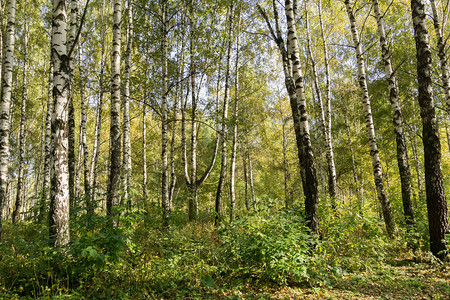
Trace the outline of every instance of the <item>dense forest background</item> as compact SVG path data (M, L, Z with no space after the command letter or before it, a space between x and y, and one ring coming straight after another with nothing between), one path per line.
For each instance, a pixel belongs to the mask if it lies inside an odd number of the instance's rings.
M448 69L449 1L375 1L254 1L30 0L1 0L2 97L0 116L0 296L129 298L228 297L308 297L301 288L312 288L310 297L337 297L380 296L380 292L393 297L450 297L447 240L449 228L446 195L450 162L450 93ZM328 287L338 287L344 294L325 294ZM416 269L417 281L410 274Z

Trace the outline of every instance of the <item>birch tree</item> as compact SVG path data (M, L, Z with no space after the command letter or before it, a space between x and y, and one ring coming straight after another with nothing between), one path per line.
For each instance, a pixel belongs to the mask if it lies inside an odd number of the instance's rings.
M114 9L113 16L113 27L112 31L113 35L112 42L113 45L111 55L111 73L112 77L111 88L111 101L110 124L110 167L107 196L107 211L108 215L112 215L112 208L119 204L120 175L121 169L121 140L120 119L121 99L120 86L121 82L120 67L121 39L122 4L122 0L114 0L113 5Z
M51 129L52 133L51 160L51 188L50 211L49 229L51 246L64 246L70 241L69 230L69 193L68 154L67 150L68 146L68 132L67 128L68 124L68 84L69 76L68 71L69 65L66 46L67 42L66 38L67 18L65 0L53 0L52 44L51 46L52 54L52 62L54 67L53 84L53 94L54 108L52 116L52 124Z
M356 59L358 67L358 81L362 95L362 99L365 117L367 134L369 142L370 154L372 159L372 163L374 178L378 199L382 208L382 212L386 227L387 232L389 236L395 236L397 233L397 228L389 199L384 186L381 165L376 138L369 93L367 86L367 81L364 61L362 47L358 34L356 26L356 19L354 15L352 7L349 0L344 1L350 23L351 33L356 53Z
M234 9L232 4L229 10L229 18L227 42L226 66L225 83L224 92L224 96L222 112L222 120L220 132L221 146L221 166L218 185L216 194L215 207L215 225L218 225L221 220L222 216L222 202L224 186L225 182L225 178L227 170L227 145L226 141L227 123L228 118L229 96L229 92L230 88L229 84L230 78L231 61L232 35L233 19Z
M5 37L5 44L3 56L2 89L0 108L0 237L2 230L2 209L8 198L8 178L9 154L10 118L10 113L13 71L14 57L15 35L15 22L16 0L9 0L7 6L8 7L7 22Z
M443 31L442 33L441 25L437 8L434 0L430 0L432 9L433 17L433 21L435 32L437 38L437 42L438 54L441 66L441 75L443 87L444 95L447 107L447 112L450 117L450 81L448 67L448 61L446 49L446 44L447 40L444 40Z
M434 104L432 84L431 76L432 72L432 67L431 52L429 44L429 37L426 25L425 12L425 6L422 0L411 0L411 7L415 41L416 41L417 60L418 98L423 130L423 139L425 166L425 183L430 240L430 249L433 255L441 259L445 258L447 254L447 248L445 236L449 229L449 225L447 205L442 171L441 150L439 131Z
M128 7L126 37L125 69L124 70L124 88L123 111L123 177L122 181L123 183L123 197L127 202L128 209L131 209L131 201L129 193L131 181L131 159L130 120L130 84L131 62L133 39L133 0L128 0Z
M24 24L23 35L23 51L24 51L22 75L22 95L20 124L19 135L19 163L18 167L17 188L16 198L15 203L15 207L12 216L12 220L14 224L18 222L22 211L23 204L23 200L25 197L24 189L25 165L26 137L27 109L26 105L28 96L28 84L27 80L28 64L28 40L29 30L28 21L29 20L25 20ZM26 12L25 17L28 19Z
M396 135L397 153L397 161L400 175L403 206L405 219L408 226L411 226L415 224L415 215L411 195L411 175L406 142L403 126L403 116L402 111L398 97L399 91L396 76L393 70L392 64L390 59L391 55L389 49L386 34L384 20L383 20L379 5L378 0L372 0L377 25L381 49L381 58L384 64L385 70L385 74L389 87L389 98L393 113L394 130Z

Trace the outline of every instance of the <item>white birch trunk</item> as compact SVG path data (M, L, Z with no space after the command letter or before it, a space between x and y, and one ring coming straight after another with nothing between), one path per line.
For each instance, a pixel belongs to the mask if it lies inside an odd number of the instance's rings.
M231 5L229 13L228 41L226 61L225 87L224 94L222 117L221 130L220 129L221 137L221 167L215 202L215 225L218 225L222 218L222 202L225 179L227 168L227 149L226 138L228 114L229 98L229 90L230 72L231 66L232 30L234 10L233 9L233 5Z
M130 128L130 84L131 62L133 39L133 13L132 8L133 4L133 0L128 0L128 21L126 35L126 45L124 78L123 121L123 172L122 176L123 194L123 199L127 201L127 205L128 209L131 209L131 199L129 193L131 181L131 151Z
M293 2L290 0L285 0L285 10L288 28L288 51L292 65L292 72L295 85L295 89L297 97L300 122L299 123L304 159L304 177L305 210L307 217L308 225L313 233L319 234L318 213L318 195L316 170L310 137L308 117L306 103L306 98L304 88L304 81L301 69L300 68L300 62L298 42L295 24L295 19Z
M235 186L236 160L237 153L237 149L238 123L239 99L239 57L240 35L240 13L241 12L237 11L237 21L236 26L237 30L236 35L236 46L235 69L235 89L233 113L233 122L232 145L231 153L230 170L230 222L234 220L235 216L236 197Z
M356 20L351 6L349 0L345 0L345 5L350 22L352 38L355 46L357 63L358 65L358 80L362 95L362 100L364 109L367 133L368 137L374 177L377 194L382 210L387 232L389 236L395 236L397 233L397 227L394 218L390 202L384 187L381 165L376 138L371 108L370 99L368 91L364 59L362 52L362 48L356 28Z
M390 54L386 36L384 23L378 2L378 0L373 0L374 11L377 22L379 36L382 55L382 61L384 62L386 79L387 79L389 87L389 97L393 113L394 130L396 135L397 153L397 159L401 182L401 189L405 220L407 225L411 226L415 224L415 216L411 196L411 175L407 149L406 140L403 128L403 119L402 112L398 96L398 89L396 77L393 70L390 58L391 54Z
M10 112L13 72L14 56L15 34L15 22L16 0L8 0L8 9L5 45L3 56L2 94L1 96L0 111L0 237L2 230L2 211L3 203L6 203L8 198L8 183L9 177L8 173L9 161L9 156L10 118Z
M90 201L95 204L97 185L97 179L98 175L96 171L100 150L101 140L102 116L103 107L104 87L105 58L105 33L106 29L104 17L105 11L105 0L103 0L101 8L101 56L99 80L99 84L98 99L96 115L94 138L92 153L92 157L89 174L90 182L91 186L90 197Z
M51 191L49 232L50 230L50 245L55 246L64 246L70 241L69 230L69 198L68 146L68 87L69 75L67 71L69 67L67 52L66 30L67 26L66 15L66 8L64 0L53 0L52 45L52 59L54 67L53 86L53 91L54 109L52 117L52 124L51 128L52 132L51 167Z
M17 223L20 219L20 215L22 212L23 202L26 197L24 191L24 176L26 176L25 168L26 134L27 134L26 130L27 116L26 114L27 110L26 106L28 95L28 84L27 80L28 64L28 37L29 31L27 21L25 21L24 26L24 39L23 43L24 47L23 51L24 51L23 69L22 80L22 94L21 113L19 135L19 159L17 185L17 189L15 205L14 210L12 216L12 220L13 224Z
M113 206L119 205L120 187L121 159L121 138L120 121L121 99L120 87L121 83L120 66L121 41L122 1L120 0L114 0L113 4L114 8L113 19L113 27L112 31L113 35L112 44L113 42L111 57L111 73L112 77L111 92L110 132L110 169L107 196L107 214L111 216Z
M168 0L164 0L162 3L162 41L162 75L163 79L162 90L161 118L162 126L162 146L161 150L162 170L162 198L163 218L164 226L166 226L167 228L170 215L169 198L168 155L167 151L168 147L167 127L168 121L167 103L168 89L168 71L167 69L168 65L167 61L168 49Z

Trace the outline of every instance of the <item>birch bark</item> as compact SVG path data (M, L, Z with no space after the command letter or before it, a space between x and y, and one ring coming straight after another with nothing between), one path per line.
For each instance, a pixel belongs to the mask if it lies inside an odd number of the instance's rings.
M124 88L123 111L123 172L122 176L123 194L123 198L127 203L128 209L131 209L132 202L129 193L131 181L131 151L130 128L130 84L131 62L133 39L133 0L128 0L128 6L126 38L125 68L124 71Z
M10 129L10 114L13 73L14 55L15 35L15 22L16 0L9 0L7 6L8 6L7 23L5 36L5 45L3 55L2 90L0 109L0 237L2 230L2 205L8 201L8 181L9 177L8 170L9 165Z
M67 20L65 0L53 0L52 44L52 60L54 68L53 79L53 94L54 108L52 116L51 128L52 134L51 161L51 185L50 216L49 225L50 245L55 247L66 245L70 241L69 230L69 188L68 155L68 105L69 63L67 55L67 43L66 36Z
M107 200L107 214L111 216L113 206L119 205L119 199L121 164L121 138L120 121L121 99L120 87L121 83L120 65L121 47L121 32L122 10L122 0L114 0L113 3L114 8L113 17L113 38L112 42L113 44L111 56L111 73L112 77L111 88L111 101L110 124L110 169L108 185Z
M388 45L385 30L384 20L383 20L379 5L378 0L373 0L374 13L377 21L378 31L381 49L381 57L385 67L385 73L389 88L389 98L393 112L393 116L394 130L396 135L397 153L397 159L400 176L402 197L405 220L407 225L411 226L415 224L415 215L411 195L411 174L409 162L405 135L403 128L403 117L398 95L398 87L396 77L392 67L390 58L391 56Z
M227 168L227 150L226 137L228 116L229 98L229 89L231 62L232 34L233 19L234 11L232 4L229 11L228 40L226 60L226 64L225 85L223 105L222 118L221 128L220 132L221 138L221 168L220 173L215 202L215 225L217 226L222 219L222 203L223 193Z
M26 107L28 95L28 84L27 80L28 64L28 37L29 33L28 22L27 19L24 23L24 33L23 37L24 53L22 81L22 97L21 110L19 141L19 157L17 191L16 196L15 207L12 216L12 221L14 225L19 221L20 215L22 211L23 203L25 197L24 188L24 176L26 176L25 167L26 136L26 132L27 114L26 116L27 109Z
M353 42L356 52L356 56L358 67L358 80L362 95L362 100L364 109L367 133L368 137L373 170L374 178L378 199L380 203L388 235L392 237L397 234L397 228L390 202L384 187L381 165L376 138L369 95L367 85L365 66L362 50L362 48L356 28L356 20L349 0L345 0L345 4L350 23Z

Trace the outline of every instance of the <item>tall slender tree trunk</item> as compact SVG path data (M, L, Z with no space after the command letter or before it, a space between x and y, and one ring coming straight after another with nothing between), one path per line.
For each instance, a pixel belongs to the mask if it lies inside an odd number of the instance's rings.
M51 129L53 110L53 99L52 95L53 91L53 73L54 71L53 62L51 58L49 69L48 90L47 106L45 126L45 150L43 175L42 192L40 199L39 210L39 222L43 222L46 217L47 203L47 199L49 198L50 184L51 176L50 178L51 157L52 137L51 133Z
M225 86L224 95L222 117L222 121L220 133L221 135L221 167L215 202L215 225L217 226L220 222L222 218L222 204L223 192L225 183L225 179L227 170L227 145L226 141L227 139L226 135L227 129L228 112L229 102L229 83L230 79L231 59L232 37L232 31L234 12L233 5L231 5L229 12L228 39L226 62Z
M363 215L363 200L361 191L359 186L359 182L357 172L355 158L354 152L353 145L351 138L350 128L348 120L348 116L346 108L344 108L344 118L346 129L347 138L351 156L352 168L352 172L355 186L355 190L358 203L358 210L360 215Z
M372 158L372 163L374 178L378 199L380 203L388 235L392 237L397 234L397 228L390 202L384 187L381 165L376 138L369 95L367 85L365 66L363 56L362 48L356 28L356 20L349 0L345 0L345 4L350 23L352 36L356 52L356 56L358 67L358 80L361 91L365 116L367 134L368 136L370 150L370 154Z
M54 112L53 110L51 129L52 133L51 162L51 193L49 230L51 246L64 246L70 241L69 230L69 199L68 146L68 87L69 75L67 71L69 67L67 58L66 37L67 19L65 1L63 0L53 0L52 44L52 59L54 67L53 86Z
M86 201L86 206L88 214L92 215L94 211L94 205L90 196L91 189L89 171L90 170L89 163L89 152L87 144L87 127L86 129L87 121L86 103L85 90L85 84L83 80L84 71L82 65L82 51L80 46L79 48L79 69L80 77L79 81L80 99L81 120L80 123L80 143L82 147L83 157L84 193L84 197Z
M433 22L437 39L438 56L439 56L441 67L441 76L443 85L444 95L447 106L447 112L450 116L450 82L448 66L448 60L446 52L446 40L445 42L439 19L439 15L437 9L436 4L434 0L430 0L433 14Z
M257 209L256 196L254 187L254 183L253 168L252 159L250 151L248 153L248 163L249 179L251 195L252 203L253 210L256 211Z
M219 144L219 135L216 133L216 138L214 152L208 167L200 178L197 177L197 133L197 102L195 77L196 73L196 63L194 53L194 23L191 17L190 22L190 59L190 87L188 85L185 99L181 105L182 109L182 122L181 126L182 140L182 157L185 181L191 193L188 204L188 213L190 221L196 220L198 215L198 189L206 180L213 169L217 155ZM186 120L187 100L190 93L192 101L191 118L191 155L190 159L191 171L189 175L188 166L186 139ZM218 97L216 100L216 106L218 102ZM218 80L220 81L220 72ZM217 93L217 98L219 94Z
M142 121L142 125L143 145L143 158L142 156L143 162L143 178L142 189L143 197L146 204L147 196L147 183L148 185L147 178L147 139L146 118L146 106L144 102L142 105L143 112Z
M10 113L13 71L14 56L15 34L15 22L16 0L8 0L8 9L5 44L3 56L2 94L1 96L0 111L0 236L1 238L2 226L2 211L3 203L6 203L8 198L8 183L9 151L10 121Z
M27 19L24 24L24 32L23 39L24 47L23 69L22 80L22 96L21 111L19 141L19 157L17 189L16 197L15 206L12 216L13 225L19 221L21 211L22 213L23 199L25 198L24 189L25 164L26 138L26 129L27 117L26 113L27 111L26 107L28 95L28 84L27 80L28 64L28 37L29 33L28 22Z
M419 100L423 129L423 138L425 165L425 180L428 216L430 240L430 249L433 255L441 259L445 258L447 254L447 248L445 235L449 230L449 225L447 205L443 179L441 157L441 147L439 135L439 131L434 104L431 79L432 67L431 54L429 43L428 31L426 27L425 12L424 2L420 0L411 0L411 6L417 54L417 69L419 89Z
M74 69L72 57L68 57L69 63L69 68L68 72L69 76L68 87L69 106L68 113L68 153L69 175L69 186L70 208L71 210L75 204L75 186L76 170L75 147L75 116L73 102L73 69ZM67 46L68 50L74 46L75 40L75 36L77 31L78 25L78 0L70 0L70 25L69 36Z
M120 66L121 41L122 1L120 0L114 0L113 4L114 8L113 19L113 37L112 42L113 44L111 56L111 73L112 77L111 94L110 132L110 170L107 197L107 214L111 215L113 206L119 205L119 200L121 161L121 138L120 121L121 99L120 87L121 83Z
M290 184L291 176L289 168L288 153L288 142L286 126L288 121L289 121L289 118L284 117L283 113L281 113L282 123L282 140L283 160L283 164L284 182L285 204L285 208L290 208L293 199L292 194L292 189L290 189Z
M325 122L326 131L327 139L326 137L327 146L326 153L328 168L328 185L330 196L336 202L337 192L337 179L334 155L334 151L332 135L331 99L331 81L329 60L328 51L328 46L325 34L324 26L323 22L321 0L319 0L317 4L318 6L319 19L320 31L322 42L325 70L325 78L326 82L325 89L326 89L325 94Z
M332 150L332 146L329 133L328 132L330 129L326 120L326 114L323 103L317 72L317 66L311 47L309 23L308 13L306 5L308 4L305 1L305 18L307 38L307 46L309 57L311 63L314 86L314 88L319 105L320 113L320 117L322 132L325 141L326 149L327 168L328 178L328 192L330 197L332 209L336 209L336 174Z
M378 2L378 0L373 0L374 13L377 21L381 50L381 57L385 67L385 73L389 88L389 98L393 112L393 116L394 130L396 135L397 153L397 159L400 176L402 197L405 218L407 226L413 226L415 223L415 215L411 195L411 176L406 140L403 128L403 119L402 112L398 96L398 87L396 77L391 64L389 48L386 36L384 23Z
M306 98L304 88L304 82L302 72L300 68L300 60L297 35L295 25L295 18L293 2L290 0L285 0L285 10L288 28L288 51L292 65L292 73L295 85L295 89L298 101L297 105L299 112L300 123L299 123L304 159L303 165L305 178L303 187L305 196L305 210L307 221L312 233L319 234L318 209L318 185L313 151L310 138L308 117L306 103Z
M105 11L105 0L103 0L101 8L101 56L99 80L98 101L97 106L95 126L93 148L92 153L92 157L89 174L90 182L91 183L90 200L94 205L95 209L95 204L97 185L97 179L98 175L96 169L97 169L98 159L100 151L101 139L102 118L104 90L105 55L105 33L106 29L104 17ZM94 214L94 211L90 212Z
M34 168L35 175L34 190L34 197L36 201L36 204L39 210L40 204L40 195L39 195L41 184L41 180L43 163L45 155L45 147L46 115L45 110L46 112L46 98L47 100L46 93L46 76L42 76L41 105L42 112L41 129L40 142L41 140L41 147L40 151L39 158L35 167ZM45 74L47 67L47 61L45 58L44 65L43 74ZM38 214L39 214L38 210L36 212ZM38 218L38 215L37 216L34 216Z
M162 31L162 78L163 76L162 95L161 113L162 121L162 146L161 150L162 168L162 196L163 218L164 226L168 226L170 214L169 197L168 155L167 151L168 145L167 129L168 121L167 105L168 87L168 72L167 68L168 42L168 0L162 0L161 4L162 6Z
M123 188L123 199L127 201L127 205L128 209L131 209L132 202L129 194L131 181L131 151L130 128L130 84L131 62L133 39L133 0L128 0L128 11L126 37L125 69L124 70L124 88L123 111L123 172L122 176Z
M243 164L244 182L245 186L244 199L245 205L247 212L250 208L250 204L248 194L248 181L249 181L248 177L247 155L245 155L242 159Z
M238 121L239 99L239 56L240 34L240 13L237 9L236 35L236 46L235 69L235 89L233 113L233 122L232 145L231 153L230 170L230 221L234 221L235 216L236 196L235 187L236 159L237 153L237 149Z

